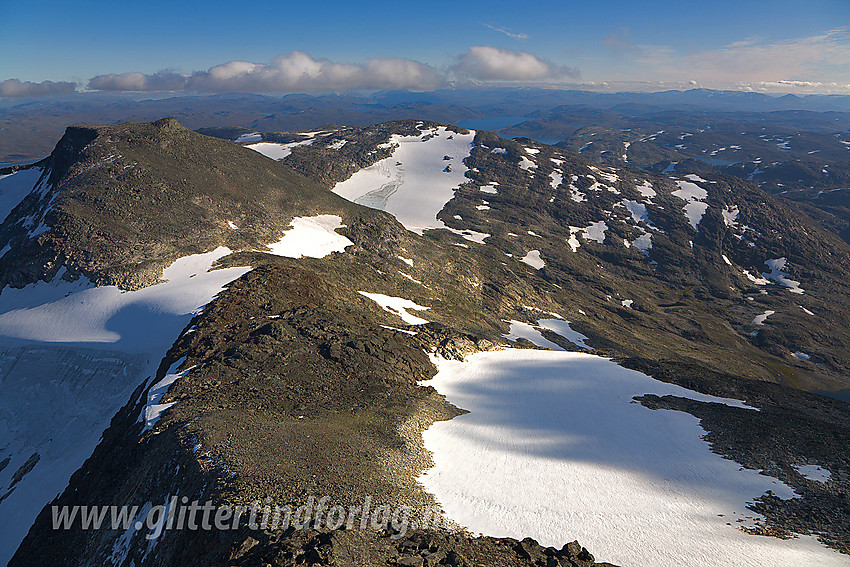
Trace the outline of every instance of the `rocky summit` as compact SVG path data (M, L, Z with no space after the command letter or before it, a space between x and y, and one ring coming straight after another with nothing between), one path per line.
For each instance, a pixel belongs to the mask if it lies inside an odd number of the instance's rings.
M840 399L850 388L850 246L830 229L735 172L639 167L628 160L591 160L569 144L558 146L419 120L225 138L202 135L168 118L153 122L69 128L48 159L1 171L0 194L19 196L0 228L0 514L0 560L13 565L511 565L581 566L617 564L713 564L731 557L756 566L766 540L775 556L814 558L810 564L845 564L850 550L850 406ZM705 515L714 555L697 562L640 517L699 523ZM647 423L657 449L607 453L639 423ZM628 500L625 479L610 471L625 471L671 507L649 517L654 500ZM478 380L508 366L498 355L529 352L538 358L498 384ZM471 439L474 449L457 455L446 449ZM483 369L455 382L450 379L481 363ZM574 534L597 518L605 527ZM488 401L473 411L462 400ZM720 471L696 482L699 470ZM582 497L556 500L562 490Z

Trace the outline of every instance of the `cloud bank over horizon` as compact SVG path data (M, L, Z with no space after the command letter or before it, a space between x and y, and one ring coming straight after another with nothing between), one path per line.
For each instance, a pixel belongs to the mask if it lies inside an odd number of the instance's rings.
M430 90L445 85L445 79L431 66L413 60L400 58L373 58L361 64L336 63L326 59L315 59L308 54L300 51L295 51L276 57L268 64L260 64L246 61L232 61L215 66L205 71L199 71L189 74L162 72L152 74L130 73L99 75L89 81L88 88L92 90L147 91L171 91L184 90L200 92L275 92L284 91L412 89L417 90Z
M47 80L40 82L21 81L17 79L8 79L0 82L0 97L33 97L63 95L73 93L76 88L76 84L71 82L55 82Z
M471 46L468 51L458 56L455 64L442 71L424 63L405 58L373 58L361 64L336 63L326 59L315 59L305 52L295 51L275 57L268 65L246 61L232 61L188 74L165 71L149 74L134 72L100 75L90 79L87 86L88 90L117 91L166 91L227 92L336 91L402 89L425 91L460 83L478 84L492 82L544 81L554 82L566 78L575 78L579 76L578 70L553 64L525 51L516 51L485 46Z
M529 51L482 45L472 45L440 66L401 57L371 58L359 63L342 63L315 57L304 51L293 51L275 57L266 63L238 60L228 61L203 70L186 73L167 70L152 73L130 72L97 75L83 83L45 81L33 82L10 78L0 82L0 97L34 97L72 94L77 89L114 92L182 92L207 93L234 92L328 92L395 90L428 91L446 87L521 85L609 91L623 90L656 91L672 89L704 88L772 93L819 94L850 94L850 28L842 27L805 37L768 41L761 38L748 38L710 49L685 51L661 44L638 43L628 28L619 29L599 38L599 45L607 50L608 56L620 62L623 69L608 80L594 67L587 67L592 77L585 79L579 69L548 60ZM488 24L483 25L514 40L524 41L529 37Z

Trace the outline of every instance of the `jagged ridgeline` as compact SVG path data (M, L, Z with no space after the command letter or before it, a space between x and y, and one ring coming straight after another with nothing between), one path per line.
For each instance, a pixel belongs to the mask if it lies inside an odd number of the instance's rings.
M296 508L314 495L351 509L369 498L396 509L407 505L421 521L440 505L422 486L419 475L433 464L422 440L423 429L465 413L427 384L439 362L509 347L593 352L665 382L707 395L739 399L761 410L646 390L640 407L698 415L713 451L788 485L801 497L786 502L766 496L751 507L763 517L754 532L774 535L815 534L830 547L847 550L849 412L845 403L805 391L848 389L850 249L839 239L737 177L662 176L638 169L606 167L552 146L418 121L242 137L241 143L199 135L166 118L153 123L69 129L49 158L15 175L29 174L33 186L0 227L2 302L63 279L83 282L64 299L114 283L132 299L157 288L164 269L184 257L220 251L218 268L237 270L203 309L183 311L146 370L127 377L129 392L108 411L110 425L53 504L64 507L97 503L138 505L139 514L178 496L222 506L246 506L255 501ZM446 524L393 539L393 530L167 530L151 541L147 529L52 529L51 493L35 504L27 525L35 520L10 565L269 565L320 564L383 565L593 565L594 558L565 532L547 549L531 541L474 537ZM23 443L2 475L21 471L32 453L49 454L45 440L37 449ZM816 463L833 473L829 483L809 481L797 471L805 463ZM296 232L302 247L321 241L330 244L317 255L281 243ZM46 455L18 476L19 492L47 461ZM186 275L189 285L209 276L205 268ZM597 356L580 354L590 362L623 369Z

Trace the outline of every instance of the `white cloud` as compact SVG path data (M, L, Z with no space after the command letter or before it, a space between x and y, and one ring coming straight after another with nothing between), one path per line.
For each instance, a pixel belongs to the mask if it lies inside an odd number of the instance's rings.
M529 36L524 33L515 33L508 30L502 27L485 23L481 24L488 28L495 31L499 32L513 39L522 40L526 40Z
M75 91L76 84L69 82L62 82L44 81L36 83L27 81L23 82L17 79L10 79L0 82L0 97L33 97L57 95L69 94Z
M638 45L629 48L627 56L635 63L632 73L634 78L674 81L697 80L700 84L732 86L744 84L756 88L763 85L767 90L775 87L789 89L821 89L816 92L842 92L843 86L850 82L850 31L846 28L838 28L814 36L769 42L761 38L749 38L714 49L685 54L663 45Z
M846 94L850 95L850 83L811 81L789 80L779 80L775 81L765 81L746 83L740 83L736 86L739 90L763 92L786 93L791 92L801 94L819 94L823 93L836 94Z
M627 26L608 34L602 41L602 42L605 47L614 51L620 52L628 50L632 45L630 30Z
M838 29L815 36L771 43L739 42L720 49L698 53L686 59L694 70L721 80L771 81L788 79L815 80L831 79L835 72L850 80L850 34L845 30Z
M244 61L232 61L187 75L165 72L153 74L131 73L97 76L90 81L89 88L99 90L167 91L184 89L203 92L245 91L249 92L377 89L433 89L442 85L445 81L431 66L411 60L398 58L375 58L360 64L349 64L337 63L324 59L315 59L303 52L296 51L277 57L267 65Z
M452 67L452 71L459 76L475 80L494 81L512 81L554 79L566 76L575 76L578 72L564 67L556 66L539 58L532 54L524 51L519 52L487 46L471 46L467 52L459 56L459 62Z
M150 75L136 72L127 72L129 73L102 75L90 79L88 89L99 90L140 91L169 91L184 90L188 76L169 72L161 72Z
M269 92L369 90L392 89L431 90L447 84L446 74L429 65L414 60L399 58L372 58L363 63L339 63L324 59L316 59L304 52L294 51L276 58L266 64L243 61L232 61L189 74L181 74L167 71L151 74L133 72L97 76L91 79L88 86L93 90L166 91L186 90L198 92ZM456 64L446 71L452 76L463 80L486 81L543 81L551 83L579 75L574 70L545 61L530 53L486 46L473 46L465 53L459 56Z

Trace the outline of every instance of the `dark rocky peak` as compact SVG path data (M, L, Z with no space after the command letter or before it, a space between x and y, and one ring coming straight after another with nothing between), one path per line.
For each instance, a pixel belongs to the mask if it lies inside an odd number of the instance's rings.
M133 289L157 282L162 269L181 256L209 251L223 245L233 250L259 248L278 239L293 217L327 212L345 216L357 207L327 192L291 169L232 143L192 132L170 117L151 123L129 123L97 128L69 127L50 156L40 164L46 175L0 227L0 246L8 244L16 251L0 259L0 285L18 286L53 277L62 265L69 273L86 275L92 282L116 284Z

